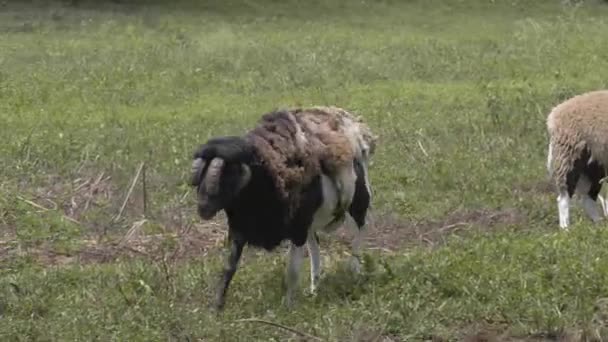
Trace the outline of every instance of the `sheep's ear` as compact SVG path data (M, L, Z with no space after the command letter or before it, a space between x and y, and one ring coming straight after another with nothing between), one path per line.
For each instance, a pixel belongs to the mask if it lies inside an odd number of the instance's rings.
M206 162L203 158L197 158L193 161L191 171L190 185L194 186L198 186L201 182L201 178Z
M241 164L242 173L241 177L239 181L238 189L240 190L244 188L249 182L251 178L251 171L250 167L246 164Z

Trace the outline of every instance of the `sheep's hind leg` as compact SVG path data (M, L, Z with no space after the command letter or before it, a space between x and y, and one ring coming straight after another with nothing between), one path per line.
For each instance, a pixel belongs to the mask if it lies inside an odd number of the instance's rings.
M356 191L356 186L355 184L357 176L356 172L352 167L347 167L339 170L339 172L333 177L335 186L337 191L337 196L338 202L334 211L335 221L341 220L344 216L347 208L346 207L351 201Z
M576 193L580 198L580 202L581 206L588 217L594 222L600 221L601 217L598 208L597 203L592 196L593 190L595 190L592 183L585 173L580 177L576 187Z
M597 202L587 195L585 195L582 200L582 205L587 215L590 219L592 222L596 223L602 220L602 217L599 211L598 204Z
M578 183L585 181L588 184L580 184L585 188L581 190L586 190L584 196L582 196L582 203L589 218L594 222L600 222L603 218L598 209L598 205L597 200L599 200L603 212L606 213L606 207L603 198L599 195L602 187L601 181L604 176L604 170L598 162L594 161L590 161L586 167L585 174Z
M600 203L604 216L604 217L608 217L608 204L604 198L600 193L598 196L598 202Z
M216 310L221 311L224 307L225 303L225 299L228 288L233 277L237 270L238 264L241 257L242 253L245 243L244 239L243 239L238 236L233 236L230 240L231 242L230 253L226 261L222 274L218 288L216 296L216 300L215 305Z
M364 166L361 163L355 162L355 170L357 177L355 184L355 191L352 202L349 208L349 213L355 222L356 226L355 236L352 242L352 250L351 267L354 273L360 273L361 265L360 266L361 249L364 239L366 231L366 217L370 206L371 200L370 188L368 183Z
M559 215L559 224L562 229L568 229L570 218L569 212L570 206L570 201L576 191L578 192L582 190L583 186L588 185L585 181L579 183L579 179L587 177L581 177L587 168L587 164L590 156L585 152L580 157L575 160L570 171L566 174L565 184L559 187L559 194L557 199Z
M304 245L298 246L295 243L291 242L290 247L288 253L288 263L286 273L287 292L286 297L286 304L288 308L293 307L294 301L295 293L298 287L299 275L303 259Z
M311 294L315 295L320 277L321 267L320 251L319 244L319 240L318 236L316 232L311 232L308 237L307 241L307 245L309 253L310 259L310 272L311 277L310 290Z
M569 207L570 197L567 191L560 191L557 198L559 217L559 224L562 229L567 229L569 222Z

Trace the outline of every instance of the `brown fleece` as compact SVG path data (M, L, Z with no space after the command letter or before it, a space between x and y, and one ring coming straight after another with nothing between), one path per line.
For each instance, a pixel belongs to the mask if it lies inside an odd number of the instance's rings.
M256 127L248 133L247 137L254 146L259 158L274 178L275 184L284 200L288 201L292 210L298 201L299 189L308 183L323 171L333 175L342 167L352 167L353 158L362 158L363 149L367 150L366 158L374 152L376 140L367 126L344 110L336 107L313 107L311 108L299 108L272 112L264 115Z
M591 153L591 158L597 161L604 167L608 166L608 90L600 90L582 94L569 99L555 107L547 117L547 124L552 152L549 169L554 180L559 190L566 190L566 183L567 175L573 170L574 164L586 147Z

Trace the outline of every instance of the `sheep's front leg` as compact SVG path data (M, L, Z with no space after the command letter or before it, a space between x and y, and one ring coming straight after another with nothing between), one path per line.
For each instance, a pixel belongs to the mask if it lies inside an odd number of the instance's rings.
M594 200L589 195L585 194L582 199L581 202L583 208L585 212L592 222L596 223L602 220L602 217L599 210L597 206L599 204ZM602 204L601 202L602 206L603 208L603 202Z
M559 194L557 199L559 216L559 224L562 229L567 229L569 224L569 213L570 201L570 197L567 191L562 190Z
M599 195L598 196L598 200L602 208L604 216L607 217L608 217L608 203L601 194Z
M351 261L351 269L353 273L358 274L361 272L361 252L362 246L365 236L366 229L365 225L360 227L358 226L354 227L355 230L354 235L355 235L351 245L351 254L352 252Z
M225 303L225 299L228 288L233 277L237 270L239 260L240 260L245 243L245 240L239 236L235 236L231 238L230 253L226 261L221 277L216 296L215 308L220 312L224 307Z
M576 187L576 193L580 196L581 200L581 204L585 212L592 222L598 222L602 220L602 217L598 208L598 204L595 198L599 198L599 193L601 189L601 184L593 179L589 179L585 174L579 178L578 184L577 182ZM600 199L600 203L604 208L604 205Z
M314 231L308 235L307 245L309 253L310 259L310 270L311 276L310 291L312 295L316 294L317 286L319 281L321 269L320 250L319 245L318 236Z
M286 298L286 302L287 306L291 308L293 306L295 293L296 292L299 279L299 275L303 259L304 249L304 245L298 246L292 242L289 249L288 254L288 263L286 273L287 293Z

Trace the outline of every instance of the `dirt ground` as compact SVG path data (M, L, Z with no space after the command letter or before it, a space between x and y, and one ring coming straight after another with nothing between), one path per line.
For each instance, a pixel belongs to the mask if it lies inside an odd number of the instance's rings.
M7 226L0 238L0 263L21 256L27 256L44 265L62 265L74 263L82 264L111 262L123 257L163 258L175 261L204 256L212 250L223 246L227 232L225 216L221 213L212 221L202 222L197 216L191 194L185 193L172 207L164 206L162 211L148 220L142 218L145 213L145 194L137 190L127 194L112 182L112 177L103 172L82 171L87 175L66 183L57 178L49 177L48 186L41 186L27 198L20 197L15 200L42 215L51 212L63 214L63 218L91 232L90 238L78 241L78 248L69 252L59 252L46 242L35 247L26 248L21 246L10 232L16 229L10 227L10 218L0 221ZM390 253L402 248L417 246L436 247L445 242L448 236L479 230L490 231L513 225L521 225L527 220L526 215L513 208L506 208L499 210L482 209L472 210L457 210L440 219L415 221L402 218L390 213L373 210L369 216L365 248ZM350 227L343 227L330 236L322 237L322 244L337 244L347 248L351 242L353 231ZM551 192L551 187L546 181L537 184L523 185L513 191L528 195ZM148 228L154 224L163 228L157 234L150 234ZM117 227L115 219L122 214L121 224L123 228ZM97 211L93 220L88 216L92 211ZM355 226L351 220L347 225Z
M196 223L176 233L152 234L143 234L141 227L149 222L145 220L135 221L125 235L103 241L96 239L82 240L76 252L68 253L55 251L47 244L23 250L15 240L0 241L0 261L9 259L13 257L26 255L45 265L62 265L76 263L82 264L111 262L122 257L167 258L174 261L204 256L211 251L222 247L227 233L224 216L219 216L213 221ZM525 221L525 216L514 209L503 210L455 211L442 220L416 222L404 220L390 214L372 214L366 235L365 248L391 253L401 248L424 245L432 248L442 244L448 236L478 229L490 230L509 225L517 224ZM343 227L330 236L321 239L347 247L352 242L353 230L348 227Z

